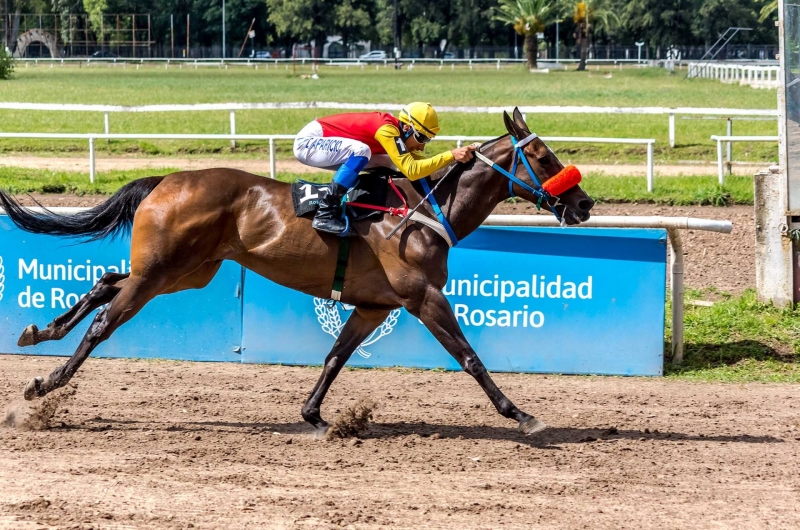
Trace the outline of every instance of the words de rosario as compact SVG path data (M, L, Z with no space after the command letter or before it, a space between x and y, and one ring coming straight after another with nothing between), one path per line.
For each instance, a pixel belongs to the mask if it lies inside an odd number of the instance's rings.
M549 280L543 275L532 275L530 280L501 280L499 274L495 274L492 279L481 279L479 274L474 274L472 279L451 279L444 286L443 293L448 296L498 299L502 305L511 299L592 299L593 280L592 276L587 276L584 282L564 281L561 275L556 275L554 280ZM495 309L471 309L467 304L455 303L453 308L457 321L466 326L507 327L529 327L538 328L543 326L545 321L544 313L540 311L529 311L528 305L523 305L521 310Z

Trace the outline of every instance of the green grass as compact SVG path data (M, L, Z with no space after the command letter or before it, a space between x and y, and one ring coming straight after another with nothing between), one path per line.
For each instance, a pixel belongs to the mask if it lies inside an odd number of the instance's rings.
M685 305L685 340L684 363L676 367L667 360L665 367L667 377L690 380L724 382L800 382L800 309L779 309L770 304L758 302L754 291L749 290L737 297L710 289L705 291L687 291L685 300L707 299L716 300L712 307ZM671 324L670 319L671 307L667 307L667 331L668 339L665 350L665 357L670 356Z
M689 81L660 69L613 70L611 80L602 76L609 70L583 72L569 71L533 76L520 67L443 70L428 66L411 70L322 68L319 80L303 79L280 67L256 71L244 68L170 69L148 65L139 70L101 65L88 68L64 67L20 67L14 81L3 82L0 101L136 105L175 103L313 101L393 103L422 99L437 105L487 106L498 105L688 106L699 107L775 108L774 92L698 79ZM543 136L587 136L656 138L656 163L715 159L715 145L709 139L711 134L725 134L725 120L676 119L677 148L668 148L668 116L628 115L584 115L544 114L527 116L531 129ZM224 112L111 114L111 132L168 133L228 133L230 116ZM0 111L0 131L103 132L102 113ZM141 153L155 156L201 154L240 156L264 156L266 143L244 143L232 154L228 142L155 141L151 142L117 142L99 145L100 153ZM315 117L337 112L323 110L237 111L237 132L245 134L294 133ZM583 144L552 144L560 158L579 163L645 163L645 147ZM442 113L443 134L498 135L505 133L501 117L482 114ZM86 152L86 142L27 140L1 140L0 152ZM770 143L734 144L734 160L763 162L777 159L777 146ZM735 121L733 134L776 135L776 121ZM292 156L288 144L279 144L280 157ZM433 143L432 152L452 147L443 143Z
M618 177L588 174L584 178L582 186L597 202L627 202L675 205L704 205L723 206L733 204L753 204L752 179L748 177L728 176L725 187L718 187L715 177L692 176L680 177L656 177L654 193L647 192L645 177ZM48 193L99 194L110 195L130 181L147 176L168 174L179 170L175 168L152 169L129 171L114 171L98 174L94 185L89 182L88 175L84 173L0 167L0 188L13 193L27 193L31 192ZM332 172L294 174L290 173L278 173L278 180L290 182L300 179L316 182L326 182L330 180Z

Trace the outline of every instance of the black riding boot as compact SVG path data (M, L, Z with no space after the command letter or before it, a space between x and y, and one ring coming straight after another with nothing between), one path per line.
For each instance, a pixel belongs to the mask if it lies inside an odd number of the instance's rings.
M332 181L327 188L328 192L319 200L319 207L312 223L312 227L319 231L335 234L341 236L347 227L347 223L343 217L341 205L342 198L349 188Z

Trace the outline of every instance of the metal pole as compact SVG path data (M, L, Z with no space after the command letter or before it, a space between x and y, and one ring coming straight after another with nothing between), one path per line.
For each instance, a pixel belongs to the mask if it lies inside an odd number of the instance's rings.
M672 360L673 364L681 364L683 360L683 353L684 345L683 341L684 333L684 324L683 320L684 310L683 304L684 288L684 264L682 240L679 229L668 229L670 245L672 291Z
M647 145L647 184L648 192L653 192L654 186L654 175L653 152L653 143L649 142Z
M675 148L675 114L670 112L669 117L669 138L670 148Z
M732 173L732 142L728 141L727 144L727 150L728 174L731 175ZM727 136L732 136L732 118L728 117L727 120Z
M272 179L276 179L276 169L275 150L275 146L274 139L270 137L269 142L269 147L270 169L270 176Z
M393 21L393 36L394 48L393 52L394 58L394 67L396 71L399 67L398 60L399 38L398 31L398 0L394 0Z
M90 136L89 140L90 172L90 183L94 184L96 175L95 158L95 149L94 151L95 138Z
M226 22L225 20L226 4L225 0L222 0L222 57L225 58L226 56Z
M172 13L170 16L170 25L171 47L171 58L174 58L174 18Z
M560 55L559 54L559 24L560 20L558 18L556 21L556 38L555 47L556 63L558 63Z
M718 181L719 185L724 185L724 168L723 153L722 140L717 139L717 151L718 173Z

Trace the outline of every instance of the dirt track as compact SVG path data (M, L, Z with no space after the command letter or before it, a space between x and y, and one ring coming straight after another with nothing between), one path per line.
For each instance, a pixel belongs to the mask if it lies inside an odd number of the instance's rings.
M496 415L476 384L465 374L385 370L344 370L322 410L329 419L358 398L368 396L379 402L373 426L358 440L316 440L299 415L300 406L319 374L319 369L230 364L89 360L77 377L79 392L54 418L56 427L45 432L0 428L0 528L423 528L797 528L800 524L800 399L787 385L711 385L652 379L495 375L501 386L519 406L536 414L552 428L530 439L516 433L514 424ZM52 370L62 359L0 356L0 403L18 401L26 378Z

